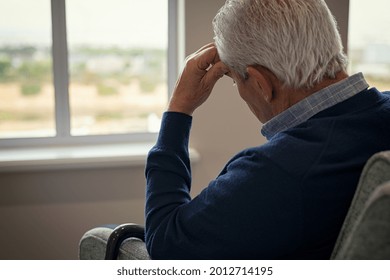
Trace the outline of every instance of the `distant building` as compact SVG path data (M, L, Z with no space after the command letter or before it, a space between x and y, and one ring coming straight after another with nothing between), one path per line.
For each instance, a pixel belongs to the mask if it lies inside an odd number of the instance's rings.
M103 56L95 57L88 60L86 64L87 71L88 70L92 72L104 74L109 73L118 72L122 70L125 66L125 62L121 57L114 55L105 55Z

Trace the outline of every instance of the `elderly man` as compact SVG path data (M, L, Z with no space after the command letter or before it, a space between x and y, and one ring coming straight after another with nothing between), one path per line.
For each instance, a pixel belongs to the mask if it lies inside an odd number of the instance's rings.
M348 76L346 72L346 60L335 21L323 0L228 0L213 20L216 42L205 46L188 58L162 121L159 137L147 160L146 227L146 245L152 258L179 259L328 259L331 253L355 190L362 168L369 157L378 151L390 149L390 95L369 87L362 74ZM195 198L190 198L191 177L188 144L193 111L206 101L218 79L225 75L231 77L237 85L240 96L263 125L262 134L269 140L266 144L241 151L229 161L219 175Z

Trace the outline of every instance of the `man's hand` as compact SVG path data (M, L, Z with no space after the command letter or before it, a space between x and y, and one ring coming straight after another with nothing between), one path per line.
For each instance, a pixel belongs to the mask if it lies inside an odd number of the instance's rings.
M212 43L204 46L196 52L188 57L187 56L185 68L177 82L171 99L168 107L168 111L179 112L191 115L195 110L197 108L205 102L210 95L215 83L229 71L228 67L220 61L215 45Z

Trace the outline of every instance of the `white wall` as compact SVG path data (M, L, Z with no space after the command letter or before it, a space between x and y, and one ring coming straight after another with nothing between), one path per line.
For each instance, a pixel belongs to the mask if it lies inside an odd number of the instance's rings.
M0 173L0 259L77 259L79 239L86 230L101 224L130 222L143 223L144 191L145 180L143 167L136 168L120 168L13 173ZM198 193L211 179L215 177L229 158L244 147L263 144L264 140L260 135L260 125L240 98L230 79L224 78L217 85L209 101L195 113L191 138L191 145L198 150L202 160L193 166L193 194ZM211 21L224 0L186 0L186 54L191 53L204 44L212 41ZM346 39L348 0L329 0L330 7L334 9L345 41Z

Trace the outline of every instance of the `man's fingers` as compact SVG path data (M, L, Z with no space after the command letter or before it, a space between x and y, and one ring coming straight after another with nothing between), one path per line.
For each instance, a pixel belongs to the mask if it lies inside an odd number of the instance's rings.
M218 53L216 47L213 45L206 48L204 49L194 57L197 63L197 67L202 70L205 70L209 68L211 64L212 65L213 65L220 61Z
M215 44L214 43L210 43L208 44L207 44L202 47L195 52L195 54L197 54L201 52L206 49L210 48L211 47L215 47Z
M214 44L212 43L204 46L195 53L189 56L186 61L186 65L176 85L171 99L169 103L168 110L172 111L181 112L191 115L195 109L202 105L208 98L216 82L230 70L219 58L217 50Z
M216 82L226 74L229 70L229 69L223 62L219 61L210 68L203 78L203 83L212 87L214 86Z
M186 61L188 61L195 58L199 55L200 55L206 50L210 48L214 47L214 43L210 43L206 45L205 45L199 49L195 52L191 54L186 57Z

